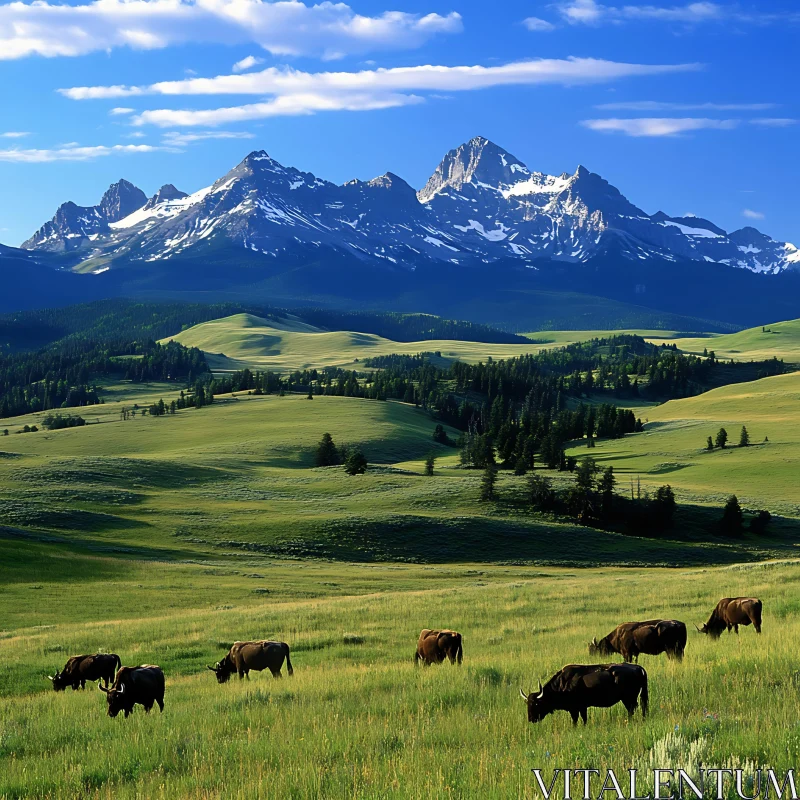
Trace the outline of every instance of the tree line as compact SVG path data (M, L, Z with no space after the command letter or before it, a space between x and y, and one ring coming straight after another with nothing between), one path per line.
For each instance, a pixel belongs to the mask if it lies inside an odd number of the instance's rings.
M0 355L0 418L48 410L97 404L103 402L97 381L111 376L137 382L162 381L179 381L189 385L210 374L202 352L195 348L190 349L173 342L163 345L150 341L133 341L119 340L107 342L71 340L33 352L20 352Z

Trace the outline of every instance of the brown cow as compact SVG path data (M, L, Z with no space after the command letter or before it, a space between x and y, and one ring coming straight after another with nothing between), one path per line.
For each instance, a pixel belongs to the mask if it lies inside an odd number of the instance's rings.
M685 623L675 620L648 620L650 621L624 623L618 626L608 635L599 641L595 637L589 644L589 653L593 655L597 654L608 655L619 653L626 662L638 661L639 654L654 655L665 653L669 659L682 660L687 640L687 633Z
M68 685L74 690L85 689L85 683L103 680L106 686L113 683L116 671L121 665L120 657L115 654L105 654L99 653L92 655L83 655L70 657L63 669L52 676L46 676L51 680L54 691L64 691Z
M117 674L113 685L108 689L98 685L98 688L106 693L108 717L116 717L120 711L124 712L125 719L132 712L135 704L141 704L148 714L155 703L158 703L160 711L164 711L164 703L165 681L163 672L159 666L153 665L143 665L135 667L121 667Z
M249 670L260 671L268 668L276 679L282 677L281 670L285 658L288 674L293 676L293 669L290 659L290 650L287 643L265 640L259 641L235 642L225 657L214 665L206 667L216 674L217 679L220 684L225 683L230 677L232 673L236 672L241 680L245 677L249 678Z
M520 695L526 701L529 722L537 723L556 710L567 710L572 717L573 725L577 725L579 716L587 724L587 711L589 707L607 708L621 702L632 718L640 698L643 718L647 716L649 699L647 674L643 668L637 665L625 663L602 665L567 665L552 677L543 688L540 681L538 693L526 693L520 689Z
M708 622L701 627L695 626L699 632L710 635L714 639L719 638L724 630L730 631L732 629L738 634L739 625L747 626L753 624L757 633L761 634L762 612L762 603L758 598L740 597L736 598L722 598L712 612Z
M441 663L447 658L453 664L462 664L463 653L462 637L460 633L448 629L440 630L423 629L420 634L414 659L416 665L421 659L424 666Z

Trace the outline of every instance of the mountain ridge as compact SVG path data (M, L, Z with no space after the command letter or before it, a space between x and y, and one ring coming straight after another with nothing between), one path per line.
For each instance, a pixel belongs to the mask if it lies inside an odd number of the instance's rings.
M484 137L476 137L448 152L419 192L391 171L368 181L354 180L338 185L276 161L264 150L255 150L213 184L189 195L167 183L150 199L125 179L111 185L97 206L83 207L67 202L21 248L72 254L72 268L85 272L114 269L131 262L154 262L215 249L246 250L270 260L312 253L332 253L369 262L388 271L416 269L421 263L481 264L510 259L525 268L542 269L549 262L585 263L596 256L609 254L632 261L650 260L711 262L772 275L800 266L800 252L792 243L778 242L750 226L730 232L703 218L645 213L608 181L580 164L574 172L556 176L530 170L522 161Z

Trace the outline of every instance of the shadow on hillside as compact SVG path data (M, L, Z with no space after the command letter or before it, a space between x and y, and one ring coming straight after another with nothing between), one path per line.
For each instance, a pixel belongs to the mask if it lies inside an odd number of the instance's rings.
M377 520L357 516L331 521L320 527L315 538L294 538L271 544L227 541L215 545L227 549L243 549L281 557L302 558L311 557L362 562L397 561L430 563L463 562L527 562L544 565L588 566L597 565L628 565L679 566L750 561L766 557L766 553L743 541L677 541L673 538L643 538L583 527L532 522L520 523L486 517L457 517L443 519L398 514Z

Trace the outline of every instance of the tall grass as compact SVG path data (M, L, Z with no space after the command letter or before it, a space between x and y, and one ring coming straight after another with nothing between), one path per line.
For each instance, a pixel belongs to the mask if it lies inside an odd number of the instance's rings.
M492 573L478 580L466 570L449 588L416 590L413 586L359 597L318 598L297 602L262 602L238 608L183 608L136 619L116 619L113 610L95 622L10 631L0 641L3 678L18 687L0 706L0 797L74 798L349 797L534 797L531 767L625 768L648 763L653 745L672 753L686 746L701 749L709 764L726 765L732 758L777 768L794 766L800 751L796 655L799 564L685 571L591 570L576 574L518 569L511 583ZM642 656L650 678L651 715L629 722L622 707L589 710L589 726L572 728L568 714L555 714L536 726L528 724L518 688L530 689L566 663L588 663L587 641L624 620L662 616L700 622L722 594L758 594L765 603L764 633L759 637L749 628L715 642L693 633L683 664ZM101 646L120 652L124 663L159 662L168 674L165 714L136 712L127 720L105 717L104 696L95 690L55 694L40 676L68 654ZM295 676L278 680L255 672L251 680L219 686L206 668L233 639L276 637L291 643ZM446 625L459 629L465 636L465 665L414 669L412 658L419 628ZM136 603L136 592L128 590L114 600L121 605ZM354 567L335 567L344 583Z

